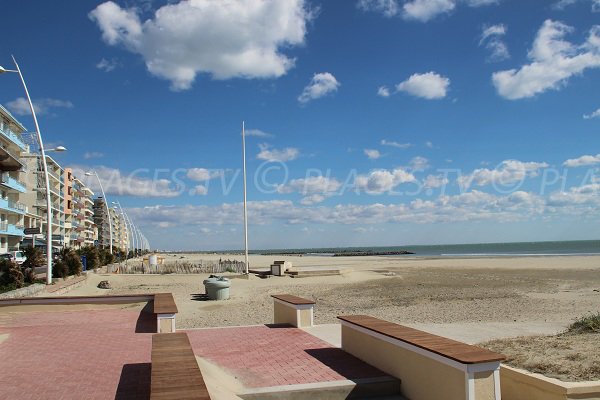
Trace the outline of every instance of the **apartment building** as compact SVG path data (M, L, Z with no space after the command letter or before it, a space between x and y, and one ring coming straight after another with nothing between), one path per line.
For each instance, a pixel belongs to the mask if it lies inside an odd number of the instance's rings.
M93 211L94 209L94 221L98 229L98 245L103 248L109 248L110 238L109 222L105 200L101 197L94 199ZM127 225L118 211L113 207L109 207L108 209L110 213L110 221L112 224L112 242L113 250L118 249L125 251L128 249L129 245L127 229Z
M16 120L9 111L0 105L0 254L12 250L18 249L24 234L25 215L29 212L27 206L21 202L21 197L26 191L26 185L21 181L26 167L23 162L22 153L27 152L28 148L21 135L26 130L23 125Z
M97 243L99 247L104 248L110 248L110 235L109 220L107 212L107 208L106 203L103 197L99 197L93 200L93 219L96 226L98 230L98 236Z
M41 231L45 237L46 229L46 210L47 206L46 197L46 191L43 167L40 155L35 153L25 153L21 155L27 167L26 192L20 196L23 202L30 210L29 223L34 223L41 227ZM46 161L48 169L50 190L52 225L52 246L58 248L68 244L65 240L65 173L62 167L50 156L46 156ZM28 239L25 243L29 243Z
M94 213L93 206L93 193L81 180L74 176L70 168L65 168L65 244L71 247L79 248L88 245L94 245L94 222L93 217Z

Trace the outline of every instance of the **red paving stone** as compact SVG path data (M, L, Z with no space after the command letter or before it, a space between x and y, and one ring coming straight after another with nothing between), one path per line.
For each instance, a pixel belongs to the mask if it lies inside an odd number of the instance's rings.
M248 388L258 388L285 385L313 383L385 376L381 371L313 336L300 329L289 327L254 326L250 327L218 328L211 329L189 330L187 332L195 354L209 360L232 373Z
M152 315L143 314L142 319L139 311L114 310L85 310L87 311L35 312L0 314L0 334L9 334L9 338L0 344L0 370L2 374L2 383L0 387L0 399L149 399L150 360L151 350L151 332L155 325Z

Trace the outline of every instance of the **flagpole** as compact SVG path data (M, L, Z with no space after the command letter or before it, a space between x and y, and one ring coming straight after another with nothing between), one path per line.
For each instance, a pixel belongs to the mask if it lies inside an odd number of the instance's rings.
M244 232L245 254L245 273L249 275L248 245L248 233L247 210L247 194L246 171L246 158L245 135L245 124L242 120L242 136L243 158L243 205L244 227Z

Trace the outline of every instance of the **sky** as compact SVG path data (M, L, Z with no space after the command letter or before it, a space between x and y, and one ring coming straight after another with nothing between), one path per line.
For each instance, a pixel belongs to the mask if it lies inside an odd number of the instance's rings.
M432 244L597 239L600 212L600 0L179 0L82 1L72 2L2 2L4 34L0 40L0 64L8 69L16 56L36 107L46 147L62 145L69 150L54 157L99 193L97 181L83 172L95 169L104 185L109 201L118 201L155 248L173 250L241 249L243 244L242 120L245 124L250 249ZM0 100L27 128L34 126L17 75L0 75Z

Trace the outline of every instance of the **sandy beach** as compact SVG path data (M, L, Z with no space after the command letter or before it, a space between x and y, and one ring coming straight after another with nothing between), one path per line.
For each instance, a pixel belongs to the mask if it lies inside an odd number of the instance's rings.
M258 278L252 274L248 279L231 275L231 300L217 302L198 300L196 295L205 292L202 283L208 274L188 275L131 275L93 274L84 286L72 291L68 295L91 295L160 292L172 292L179 308L178 328L193 328L248 325L270 323L272 319L272 303L271 294L288 293L316 300L315 324L337 323L336 316L346 314L366 314L398 323L419 326L438 326L440 332L462 329L468 339L468 327L503 324L505 330L489 337L515 336L519 333L552 333L564 328L577 317L600 310L600 256L463 258L375 257L271 256L251 255L250 263L253 268L266 267L276 258L291 261L294 266L310 268L341 268L342 274L338 276L297 278L284 277ZM235 259L242 260L242 256L194 254L165 255L166 262L198 262L202 260ZM98 281L108 279L113 289L105 290L96 288Z

